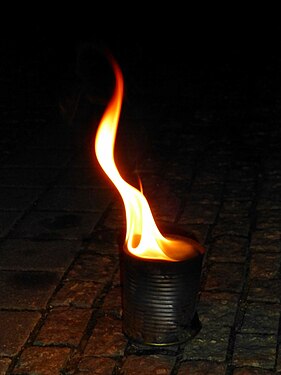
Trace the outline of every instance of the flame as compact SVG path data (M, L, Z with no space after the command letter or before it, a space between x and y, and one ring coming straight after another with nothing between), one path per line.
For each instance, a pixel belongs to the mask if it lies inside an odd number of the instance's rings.
M98 128L95 140L95 151L99 164L118 190L123 200L126 214L126 235L125 244L129 252L139 257L151 259L158 259L170 261L177 261L195 256L200 252L204 252L202 246L195 241L184 239L180 237L166 238L161 234L155 222L149 205L142 191L142 186L139 190L127 183L121 176L115 163L114 156L114 146L123 98L124 86L123 76L119 66L111 56L110 59L115 76L116 81L114 91L110 101L103 115Z

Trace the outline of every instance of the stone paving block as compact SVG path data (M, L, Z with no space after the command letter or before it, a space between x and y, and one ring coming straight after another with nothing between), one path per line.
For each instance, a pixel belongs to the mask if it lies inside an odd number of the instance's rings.
M191 182L191 181L188 177L188 176L182 174L182 175L177 178L173 179L167 178L167 176L159 176L159 180L163 179L164 177L165 184L168 184L170 190L170 194L179 199L185 199L187 186L190 186ZM151 193L146 187L144 191L145 195L145 196L150 197L150 193L152 194L152 198L148 201L153 203L154 199L153 196L157 196L157 193L160 188L161 190L161 182L159 182L151 186ZM212 200L207 200L206 196L206 201L202 200L202 202L208 203ZM199 201L201 201L200 198Z
M274 369L276 357L276 353L277 335L244 334L237 334L236 339L233 357L233 364L237 366L247 366L258 367L266 369Z
M55 178L60 171L55 168L19 168L21 167L15 168L11 168L0 168L0 186L19 187L27 187L31 188L40 187L44 187L55 179Z
M87 254L81 254L79 258L76 261L74 265L67 275L67 279L73 280L95 281L100 283L104 283L110 280L113 276L117 265L117 261L113 258L108 256Z
M11 362L11 359L7 358L3 358L1 359L0 360L0 375L5 375Z
M48 240L57 240L59 239L76 240L82 239L89 236L98 220L101 214L97 213L70 213L54 211L47 212L41 211L33 211L18 224L11 233L11 238L28 238Z
M250 219L247 217L241 217L240 215L234 214L222 214L224 215L219 215L218 221L216 225L214 227L212 231L212 238L215 238L221 236L230 235L240 237L248 237L250 228Z
M221 185L224 181L224 177L226 173L226 170L224 166L221 167L221 169L218 165L218 169L215 171L210 170L212 169L206 170L198 168L196 176L196 183L201 184L207 184L212 182L215 183L221 183Z
M155 173L158 174L163 171L163 166L162 162L160 158L152 158L151 155L144 155L144 156L140 164L141 165L138 165L136 169L136 173L143 175L144 173L151 174Z
M253 196L255 192L255 181L247 181L245 182L240 180L240 181L227 182L224 193L224 198L227 199L233 198L237 199L242 198L243 200L246 199L251 199Z
M213 224L215 221L219 209L219 205L211 204L202 204L196 203L198 204L192 203L194 204L187 204L186 208L185 209L180 218L179 223L182 224Z
M171 195L167 197L163 196L152 197L151 199L147 196L146 196L154 218L157 221L168 221L173 222L176 218L176 216L179 210L181 203L180 199L171 194Z
M112 230L120 231L125 228L126 224L125 212L124 208L120 205L117 205L122 207L120 207L111 209L109 213L106 217L103 222L104 227L109 229Z
M263 302L278 303L280 302L281 294L281 282L279 279L271 280L263 279L261 280L257 278L249 281L249 285L248 298L249 301L258 302Z
M93 233L91 236L91 241L87 245L87 251L99 254L108 255L112 255L117 257L119 254L119 247L120 237L121 231L118 231L102 227L104 226L99 226Z
M64 271L70 265L81 246L80 241L34 241L26 239L8 239L0 245L0 269L13 270L19 270Z
M244 217L249 214L249 211L254 201L250 200L241 200L233 199L229 199L227 200L223 200L222 203L221 211L220 211L222 215L227 214L236 214L240 216L240 217Z
M203 162L206 169L208 171L223 173L223 172L227 173L229 169L228 167L231 161L232 152L228 149L231 144L231 140L227 137L220 134L219 137L215 136L216 137L210 137L206 135L206 142L204 150L205 151L204 156ZM201 139L202 135L202 130L199 138ZM207 128L203 128L208 132Z
M81 168L70 166L62 173L59 179L55 182L54 186L61 187L66 187L70 188L76 187L105 188L109 188L109 183L102 173L97 170L94 166L91 168Z
M112 287L116 287L121 285L121 281L120 268L118 268L117 271L114 276L112 283Z
M11 156L10 158L6 160L2 163L2 167L35 167L33 168L42 167L54 167L58 168L64 166L67 162L70 159L71 155L68 150L53 149L49 149L48 152L44 151L41 149L33 149L24 149L18 150L16 154Z
M225 236L219 237L211 241L210 248L208 252L208 256L212 261L217 262L229 262L227 261L242 263L245 261L247 253L248 239L243 237L239 237L227 235Z
M270 158L269 154L268 156L264 158L264 164L266 172L267 177L272 178L276 178L276 176L280 176L280 167L279 163L277 159L274 159L275 155L272 154ZM279 134L278 136L275 141L278 141L279 138ZM273 141L274 143L274 140L271 140L270 144L271 146Z
M185 198L185 203L186 207L188 207L192 205L192 204L213 205L215 206L220 204L221 202L221 197L219 192L215 193L217 192L208 191L210 185L206 185L206 189L205 191L201 191L201 189L204 190L205 185L199 185L200 189L199 191L197 186L196 190L193 183L192 187L192 190L188 192L188 194Z
M61 276L59 273L46 271L0 271L0 308L11 309L29 309L38 310L46 307L48 301L60 281Z
M12 210L16 211L20 210L24 210L30 207L32 203L36 201L42 189L38 188L37 189L33 188L27 188L19 187L21 188L7 187L0 187L0 196L6 198L1 201L0 210Z
M71 349L67 348L45 347L29 347L24 350L19 359L12 373L12 374L16 375L17 374L52 375L61 373L71 353Z
M264 303L247 303L242 325L240 332L243 333L253 333L268 334L277 335L278 331L280 315L280 309L279 305L268 304Z
M266 209L270 208L279 209L280 209L280 200L281 196L280 195L280 191L272 189L263 189L260 194L260 196L261 200L265 200L273 202L273 205L267 205Z
M272 371L270 371L259 369L253 368L247 367L249 368L244 367L246 368L239 368L234 370L233 375L271 375L273 374Z
M257 173L258 165L254 163L252 164L244 164L244 166L243 163L235 165L236 169L232 168L229 173L227 177L227 182L238 182L236 181L248 182L248 181L252 183L255 181Z
M191 362L183 362L180 367L177 375L225 375L225 368L226 368L225 364L221 363L214 363L206 361L195 361Z
M277 253L281 252L281 246L280 241L281 237L281 233L279 230L273 231L275 230L264 230L262 231L256 231L252 233L251 242L250 248L252 253Z
M157 355L147 356L140 356L142 357L131 355L126 358L121 370L123 375L141 375L145 374L148 375L170 375L173 368L174 362L175 360L172 358L168 358L164 356Z
M192 184L191 189L188 193L186 197L187 201L187 206L192 203L196 202L200 203L199 202L203 203L203 202L211 204L211 203L215 204L215 205L220 203L221 201L221 197L223 186L223 184L214 182L212 182L200 183L195 177L195 181Z
M205 326L211 325L213 326L217 325L222 326L226 326L230 327L233 325L236 312L239 295L230 293L219 292L215 293L207 292L203 292L200 296L200 300L198 306L198 312L201 323Z
M280 342L279 342L277 350L277 356L276 367L276 371L279 373L277 374L281 373L281 349Z
M105 356L114 357L123 355L127 344L127 340L122 332L122 321L112 316L105 316L99 318L86 347L84 355L89 356Z
M35 345L45 346L52 345L66 345L77 346L79 343L85 330L92 313L92 309L84 309L61 307L56 307L51 310L47 317L47 318L35 339Z
M65 281L62 286L56 294L52 299L50 303L53 306L71 306L83 308L91 308L94 302L100 295L105 285L106 284L99 283L92 281L88 281L72 280L70 281Z
M13 226L20 218L23 214L23 212L22 211L19 211L15 212L0 212L0 238L2 238L6 236L9 232L9 231Z
M80 375L84 374L97 375L112 375L114 369L116 365L116 361L114 359L110 358L102 358L84 357L79 364L78 369L79 367L79 373L75 372L75 374Z
M52 147L52 149L63 150L64 152L69 151L69 152L75 148L75 142L73 138L73 130L65 122L61 124L61 118L58 122L57 118L56 130L54 126L50 126L50 122L46 121L48 126L40 128L40 137L38 137L38 130L32 135L29 142L33 148L42 149L40 150L48 151L49 148Z
M92 156L92 152L90 148L86 147L84 149L84 147L78 152L76 152L72 160L71 161L71 168L84 168L97 170L98 168L98 172L100 171L100 167L97 161L95 162ZM106 178L105 175L103 178L107 179Z
M15 356L21 349L28 339L31 332L41 317L42 316L38 312L16 311L0 311L0 329L1 333L0 338L0 356Z
M52 211L52 210L72 212L72 211L91 212L97 212L102 213L108 206L112 198L111 194L109 189L100 189L78 188L52 188L39 202L37 206L38 210L47 210Z
M177 155L172 158L169 158L168 165L167 164L164 166L165 170L165 180L172 181L177 180L181 181L181 183L186 185L192 178L194 159L195 159L194 154L191 150L190 146L189 150L185 149L180 150L180 149L176 150L178 151ZM159 168L163 170L163 163L153 170L159 170ZM146 167L148 167L147 165L146 163Z
M276 199L276 197L274 197L272 193L265 197L259 197L259 199L257 205L257 211L262 210L269 210L267 209L276 210L274 209L280 210L281 208L281 204L280 199Z
M108 314L110 313L120 318L121 318L122 312L122 290L121 286L115 286L110 289L105 298L103 303L102 310L106 312Z
M230 332L230 327L226 327L215 325L204 325L198 335L185 345L183 360L203 360L223 362L226 358L228 344Z
M281 229L281 225L279 221L281 213L281 209L276 209L272 210L268 209L269 210L258 211L257 213L256 228L258 230L279 230Z
M214 263L210 264L204 289L207 291L235 292L239 293L242 289L244 280L245 268L244 264L232 263Z
M249 275L250 279L267 279L265 280L274 279L278 279L280 270L281 258L281 253L276 254L265 253L260 254L253 254L251 258L250 265L250 270Z

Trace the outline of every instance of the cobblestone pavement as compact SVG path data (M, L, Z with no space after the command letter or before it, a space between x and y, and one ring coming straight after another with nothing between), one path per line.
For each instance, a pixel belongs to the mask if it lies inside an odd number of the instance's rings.
M130 343L122 333L121 289L119 277L119 260L117 239L124 225L123 207L118 195L92 159L89 138L94 131L102 111L102 106L92 113L91 127L83 129L83 116L93 104L85 98L80 102L73 125L59 117L56 99L37 86L26 91L26 87L10 86L9 95L1 93L0 238L0 374L53 374L194 375L265 375L281 373L280 332L280 274L281 152L280 103L277 97L267 94L263 86L268 77L258 82L260 95L250 102L241 96L241 90L232 88L231 95L226 96L221 81L205 87L202 79L194 82L191 90L175 83L172 76L170 84L176 94L167 96L164 84L149 92L144 84L137 94L130 85L125 101L121 119L117 153L120 164L133 184L139 174L157 222L172 223L193 233L206 248L199 294L198 312L202 325L201 332L186 344L162 349L139 347Z

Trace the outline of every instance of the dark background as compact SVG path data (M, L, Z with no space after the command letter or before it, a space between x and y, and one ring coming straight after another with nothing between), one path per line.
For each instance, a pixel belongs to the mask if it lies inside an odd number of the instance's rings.
M81 6L70 10L68 5L63 11L51 8L21 13L18 9L16 15L10 12L6 18L4 12L1 30L1 56L0 69L1 91L7 94L15 88L39 88L59 106L73 96L82 86L94 97L97 103L105 103L112 88L112 77L101 51L105 47L109 49L118 61L124 74L127 96L134 99L146 92L160 91L163 95L170 96L172 101L178 100L189 91L188 97L196 96L196 102L192 105L215 106L225 105L248 108L261 102L271 102L274 106L280 95L281 41L280 27L276 11L273 9L268 13L263 9L256 15L256 8L246 12L246 8L208 9L204 6L198 10L168 5L165 10L138 4L115 12L111 4L105 4L104 9L92 9L87 12ZM221 98L214 104L215 95ZM112 10L107 14L107 8Z

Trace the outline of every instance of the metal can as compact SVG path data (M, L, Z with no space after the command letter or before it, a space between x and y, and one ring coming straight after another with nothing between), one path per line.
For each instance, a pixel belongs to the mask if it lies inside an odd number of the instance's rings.
M151 259L146 259L135 256L128 251L125 247L121 253L121 272L123 316L123 332L132 341L143 345L162 346L175 345L186 341L193 337L202 328L196 310L197 297L200 283L203 255L199 254L192 258L180 261L173 262Z

